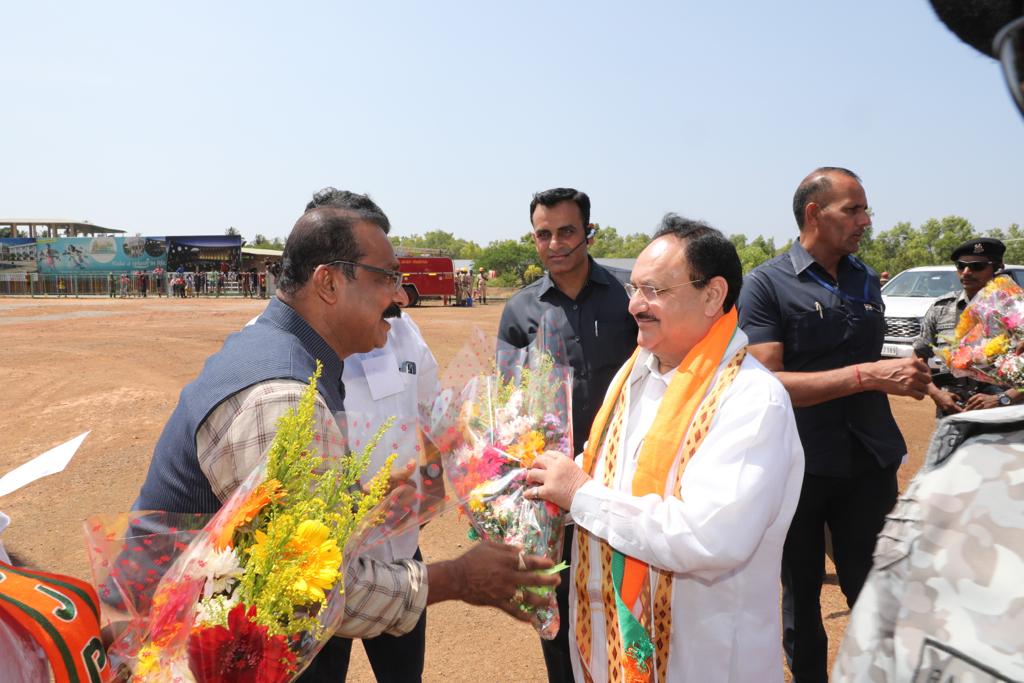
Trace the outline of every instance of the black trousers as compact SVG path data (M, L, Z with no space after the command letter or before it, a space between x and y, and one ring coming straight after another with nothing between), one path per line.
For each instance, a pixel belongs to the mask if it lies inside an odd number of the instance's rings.
M849 607L853 607L870 569L876 538L896 500L898 464L884 469L874 469L850 478L805 475L799 500L784 546L782 563L784 647L794 683L827 683L827 638L821 615L820 594L823 581L825 548L824 530L826 523L831 531L834 561L840 586Z
M425 636L427 611L425 609L413 630L401 636L382 635L361 641L376 679L380 683L417 683L421 681L425 658ZM329 640L314 660L298 679L296 683L342 683L346 680L353 640L345 638L334 637ZM417 548L414 558L421 561L422 557Z
M572 669L570 654L569 633L573 625L569 623L569 611L568 607L570 582L572 578L571 568L567 568L560 573L561 582L556 589L556 593L560 623L559 630L555 638L551 640L541 640L542 651L548 676L549 683L573 683L574 679ZM570 524L565 527L565 531L562 558L566 563L570 564L575 526Z

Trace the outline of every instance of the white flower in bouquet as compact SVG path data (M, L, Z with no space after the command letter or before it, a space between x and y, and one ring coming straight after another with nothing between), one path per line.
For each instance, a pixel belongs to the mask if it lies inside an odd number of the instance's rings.
M498 443L508 445L514 443L519 436L531 430L532 423L529 417L524 415L520 415L513 417L509 417L499 423L496 436Z
M243 573L243 569L240 564L234 548L226 548L220 551L213 552L210 557L198 563L201 574L206 580L202 597L209 599L214 594L225 592L231 587L231 583L239 579Z
M228 622L228 614L239 603L239 597L235 595L229 596L222 594L217 594L210 598L202 600L197 604L195 622L196 626L212 626L217 625L226 626Z

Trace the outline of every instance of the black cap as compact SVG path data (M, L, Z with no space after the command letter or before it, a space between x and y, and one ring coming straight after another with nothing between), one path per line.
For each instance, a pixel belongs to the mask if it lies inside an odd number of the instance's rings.
M951 254L950 259L955 261L961 256L970 255L981 256L985 256L995 262L1001 263L1006 249L1005 244L997 239L984 237L966 241L957 247Z

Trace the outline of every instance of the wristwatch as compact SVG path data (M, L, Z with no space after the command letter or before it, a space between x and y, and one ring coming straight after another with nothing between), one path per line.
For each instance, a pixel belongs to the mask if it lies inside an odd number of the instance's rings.
M997 399L998 397L998 402L1000 406L1007 406L1011 405L1012 401L1010 397L1004 392L997 395Z
M442 468L440 463L436 461L432 461L420 468L421 475L424 479L435 480L441 476L442 472Z

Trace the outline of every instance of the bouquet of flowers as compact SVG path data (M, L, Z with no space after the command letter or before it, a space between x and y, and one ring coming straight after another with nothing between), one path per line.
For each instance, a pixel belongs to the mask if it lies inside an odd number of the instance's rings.
M995 277L978 293L962 313L952 338L944 340L948 345L937 349L954 376L967 376L988 383L1024 389L1024 359L1015 351L1024 340L1024 291L1010 277Z
M462 388L443 389L430 417L423 422L442 456L444 472L472 526L470 536L522 546L526 554L544 556L559 562L566 514L554 504L525 498L526 472L537 456L549 449L571 454L573 445L571 419L572 368L555 364L552 354L532 348L515 359L505 357L488 372L479 371L454 383ZM554 592L551 588L530 588L526 589L549 597L547 606L537 609L520 603L520 609L531 613L532 621L543 639L551 639L558 633L559 617ZM548 572L558 572L566 565L558 564Z
M372 441L360 454L346 454L332 463L311 449L316 382L320 373L319 365L297 409L282 417L267 457L201 529L194 523L183 529L161 512L132 515L128 544L112 533L103 534L103 520L89 522L94 575L103 602L125 613L127 622L109 650L111 658L136 681L246 681L274 683L292 680L305 667L343 618L344 557L360 534L360 526L380 521L380 509L374 509L386 493L393 455L364 490L358 484L376 444Z

